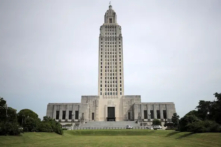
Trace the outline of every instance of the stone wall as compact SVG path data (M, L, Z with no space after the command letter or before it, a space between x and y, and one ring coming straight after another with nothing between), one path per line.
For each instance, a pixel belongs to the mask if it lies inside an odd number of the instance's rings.
M161 119L163 121L165 121L163 113L163 110L166 110L166 119L171 119L174 112L175 113L176 113L175 106L173 102L155 102L151 103L146 103L134 104L133 108L134 110L134 114L135 120L138 120L140 116L141 121L146 121L151 120L152 122L152 119ZM144 114L144 110L148 111L147 112L147 119L145 119ZM158 118L157 115L157 111L158 109L160 113L160 117ZM154 115L153 114L154 118L151 118L151 113L150 111L152 110Z

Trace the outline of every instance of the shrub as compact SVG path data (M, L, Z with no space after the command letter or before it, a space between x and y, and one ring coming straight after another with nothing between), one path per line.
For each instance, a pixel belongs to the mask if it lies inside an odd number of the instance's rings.
M40 124L38 128L39 131L42 132L54 132L61 135L63 134L62 125L61 127L60 123L56 122L55 120L48 117L44 117L42 122Z
M154 119L152 124L155 125L161 125L161 121L157 119Z
M196 133L209 132L218 132L220 131L220 127L219 124L215 123L217 122L211 121L205 120L207 121L201 121L190 123L185 127L187 127L187 131Z
M13 122L12 123L10 122L1 122L0 125L0 135L19 135L21 132L20 128L19 130L19 125L17 123Z
M201 120L199 119L194 115L190 114L188 114L186 115L182 118L180 119L179 124L179 130L182 131L187 131L188 127L187 129L187 125L193 123L194 122L198 122Z

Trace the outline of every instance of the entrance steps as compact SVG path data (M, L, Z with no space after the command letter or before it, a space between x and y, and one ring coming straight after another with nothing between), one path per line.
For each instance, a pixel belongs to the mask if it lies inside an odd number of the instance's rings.
M83 128L126 128L126 125L129 125L135 127L139 127L140 125L136 123L134 122L136 121L91 121L84 124L82 124L78 127Z

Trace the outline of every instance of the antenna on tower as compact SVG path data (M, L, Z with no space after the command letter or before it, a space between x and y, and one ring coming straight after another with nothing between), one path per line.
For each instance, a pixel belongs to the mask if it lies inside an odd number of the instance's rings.
M110 0L109 5L111 5L111 1Z

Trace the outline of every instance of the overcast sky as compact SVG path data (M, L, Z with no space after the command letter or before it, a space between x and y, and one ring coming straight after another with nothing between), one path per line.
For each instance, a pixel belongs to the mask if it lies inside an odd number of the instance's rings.
M40 118L46 115L46 108L48 103L81 102L81 95L98 95L98 45L99 29L104 21L104 15L110 2L106 0L21 0L0 0L0 96L7 100L8 105L20 111L22 109L27 108L36 112ZM154 1L144 0L113 0L112 5L117 15L118 24L122 26L122 30L124 49L124 63L125 95L141 95L142 102L174 102L178 115L182 116L195 108L200 100L214 100L214 92L221 92L221 0L158 0Z

